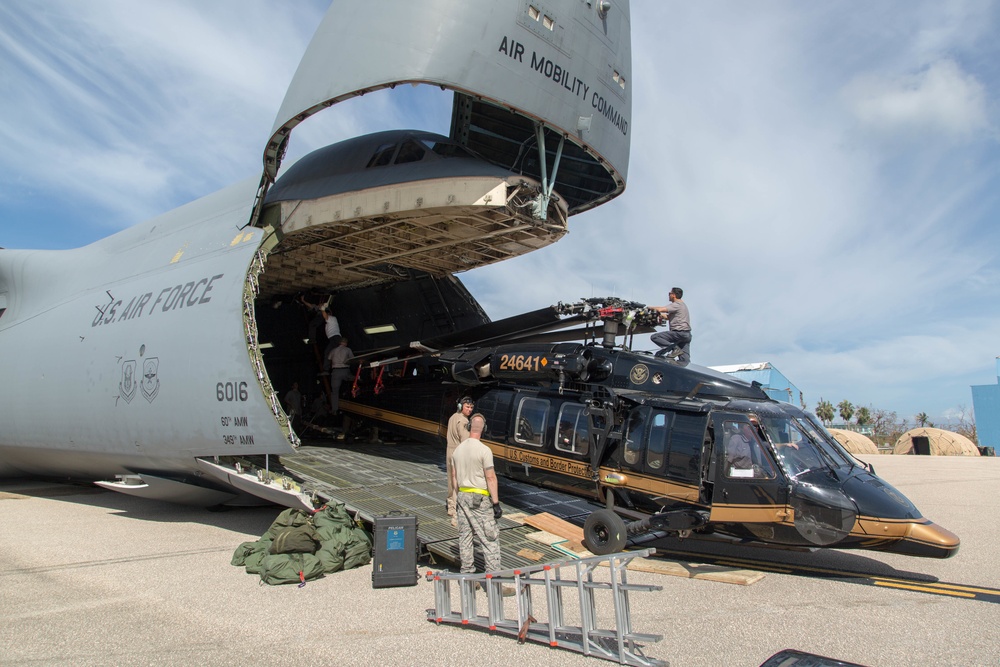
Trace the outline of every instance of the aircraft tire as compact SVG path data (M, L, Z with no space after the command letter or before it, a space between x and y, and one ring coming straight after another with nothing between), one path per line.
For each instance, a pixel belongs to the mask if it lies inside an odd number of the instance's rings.
M612 511L605 509L592 512L587 518L584 525L584 538L587 549L597 555L606 555L622 551L625 547L627 540L627 533L625 524L622 518Z

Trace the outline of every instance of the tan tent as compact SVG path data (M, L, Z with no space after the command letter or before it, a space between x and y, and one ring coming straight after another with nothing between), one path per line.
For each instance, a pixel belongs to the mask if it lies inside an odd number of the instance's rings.
M831 429L827 429L844 448L849 452L853 454L879 454L879 450L873 441L864 435L850 430L829 428Z
M922 427L912 429L901 435L894 445L893 454L918 454L964 456L980 456L979 451L975 444L967 438L957 433L935 428Z

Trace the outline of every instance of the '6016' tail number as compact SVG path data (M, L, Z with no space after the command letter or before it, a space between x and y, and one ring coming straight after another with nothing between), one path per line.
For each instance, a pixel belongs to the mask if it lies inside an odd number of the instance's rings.
M216 390L217 400L221 402L244 402L248 400L248 383L244 381L232 381L228 382L219 382L216 386Z

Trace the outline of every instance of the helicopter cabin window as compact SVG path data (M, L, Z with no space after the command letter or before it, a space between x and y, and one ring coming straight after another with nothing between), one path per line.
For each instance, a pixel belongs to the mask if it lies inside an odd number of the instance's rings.
M518 407L518 411L516 420L515 441L522 444L540 446L544 445L544 437L547 428L550 406L547 400L532 398L523 398Z
M489 430L491 439L507 439L507 421L509 417L513 395L509 392L490 392L478 399L475 406L476 410L484 416Z
M702 452L708 424L708 415L686 413L669 410L656 410L642 405L631 412L626 423L622 461L623 465L650 473L687 482L698 481L701 475Z
M641 407L632 411L628 419L625 430L623 460L625 464L632 466L639 464L645 444L645 432L651 410L646 407Z
M723 429L725 439L726 475L732 478L774 478L774 470L765 454L759 441L754 426L748 421L725 421Z
M420 161L424 156L426 152L424 148L416 142L412 140L408 140L403 143L395 160L395 165Z
M397 145L394 143L386 143L379 146L376 150L366 166L366 168L385 166L390 164Z
M701 463L708 419L707 415L701 414L675 413L671 429L669 455L667 461L667 477L688 480L699 480L701 473Z
M657 411L653 415L650 430L646 455L646 466L653 471L659 471L663 469L665 464L670 423L670 418L674 415L670 413L665 413Z
M589 451L589 427L588 418L585 414L584 406L573 403L566 403L561 407L558 422L558 428L556 436L556 449L578 455L586 455Z

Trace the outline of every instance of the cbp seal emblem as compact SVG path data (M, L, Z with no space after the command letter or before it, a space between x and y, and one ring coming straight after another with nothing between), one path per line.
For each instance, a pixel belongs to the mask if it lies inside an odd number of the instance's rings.
M631 370L629 376L631 382L636 385L644 384L649 379L649 368L644 364L636 364Z

